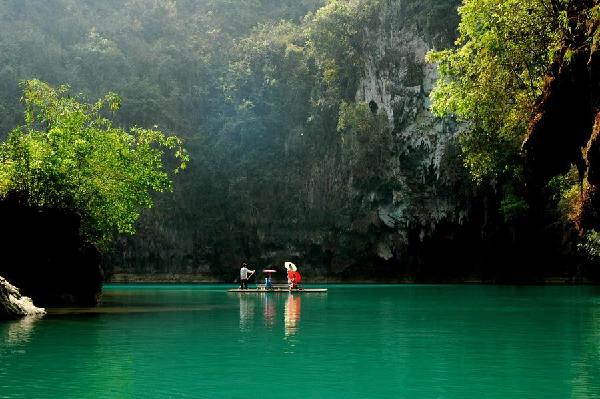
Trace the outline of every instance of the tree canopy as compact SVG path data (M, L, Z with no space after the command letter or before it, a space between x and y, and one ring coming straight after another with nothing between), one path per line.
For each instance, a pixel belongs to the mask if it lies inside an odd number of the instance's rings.
M440 76L431 95L433 112L440 116L452 116L467 124L461 139L464 161L474 179L478 182L509 178L520 172L519 152L535 102L541 93L544 75L548 72L554 53L560 41L560 15L556 13L549 0L468 0L459 9L460 18L459 33L455 48L429 52L428 59L432 62L438 63Z
M428 58L439 65L440 76L433 93L433 109L443 120L432 118L427 97L435 80L434 66L423 63L423 55L429 48L446 48L456 39L459 0L180 0L78 2L57 0L51 5L35 0L0 2L0 134L8 133L17 123L18 81L36 76L54 86L64 81L89 98L100 98L101 105L88 104L83 96L70 97L65 88L56 87L54 103L71 111L47 125L43 100L25 100L24 108L32 117L5 142L1 194L27 185L31 203L76 208L84 218L87 237L101 241L108 231L132 231L140 208L156 204L137 224L138 238L120 240L115 250L114 264L144 270L218 273L237 263L237 256L263 256L269 261L284 252L306 253L315 265L329 265L340 272L348 265L412 259L402 253L413 241L417 252L443 222L451 233L472 222L474 229L510 229L524 214L521 146L531 112L564 27L564 17L551 6L568 0L464 0L460 9L460 36L454 48L432 52ZM182 143L164 142L154 125L183 137L194 160L184 178L175 177L174 193L152 197L151 192L170 189L170 180L162 165ZM133 144L145 137L151 142L146 153ZM112 90L123 96L119 113L110 109L119 103ZM458 144L454 119L458 119L462 133ZM136 164L125 171L118 163ZM72 135L79 130L92 138ZM110 118L121 130L103 121ZM146 161L150 171L138 170ZM116 149L104 152L103 144Z
M82 99L69 95L69 87L65 85L55 88L44 82L34 79L22 82L25 111L25 124L14 129L0 147L0 195L20 194L30 205L54 208L68 208L78 213L82 220L82 233L88 240L98 243L106 242L113 232L131 233L135 231L134 225L142 208L153 206L151 192L160 192L171 189L171 180L165 168L166 154L171 152L177 162L174 172L184 169L189 159L180 139L175 136L167 136L159 130L134 127L128 130L113 126L105 114L117 112L122 101L115 93L109 93L94 103L87 103Z

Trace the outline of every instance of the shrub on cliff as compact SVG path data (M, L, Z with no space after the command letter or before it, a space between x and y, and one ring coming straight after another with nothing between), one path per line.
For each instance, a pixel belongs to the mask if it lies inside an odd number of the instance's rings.
M113 232L132 233L142 208L153 206L151 192L162 192L171 188L171 181L164 164L167 152L171 152L178 161L175 172L185 168L188 157L180 139L174 136L169 137L160 131L136 127L126 130L113 126L106 115L119 109L121 101L116 94L111 93L91 104L69 95L69 87L65 85L55 88L39 80L34 79L22 82L25 111L25 124L14 129L0 146L0 195L19 193L32 207L71 209L80 215L82 223L81 232L87 240L96 243L105 243Z
M549 68L561 36L561 15L553 8L550 0L523 1L519 0L466 0L459 9L460 18L459 33L455 48L429 52L428 61L438 63L440 76L431 94L432 110L437 116L455 116L459 121L468 122L468 127L461 136L464 162L476 182L514 179L521 169L520 146L524 139L532 110L536 101L542 93L543 79Z

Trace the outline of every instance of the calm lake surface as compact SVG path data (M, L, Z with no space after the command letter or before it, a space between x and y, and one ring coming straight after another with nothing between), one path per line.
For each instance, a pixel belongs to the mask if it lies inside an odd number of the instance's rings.
M0 398L372 398L600 398L600 287L417 286L330 286L327 294L227 294L228 286L202 285L162 286L158 285L107 285L102 306L95 309L55 309L45 318L0 323Z

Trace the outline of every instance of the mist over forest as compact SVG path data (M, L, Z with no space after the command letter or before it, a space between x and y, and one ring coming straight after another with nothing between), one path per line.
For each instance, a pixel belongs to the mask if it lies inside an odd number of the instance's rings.
M600 163L600 0L0 0L0 398L249 398L309 397L328 398L600 398Z
M262 268L291 259L302 264L306 273L316 279L440 281L478 279L497 281L507 276L525 279L571 274L571 267L591 261L576 250L581 242L573 222L561 217L561 194L546 194L545 217L529 224L520 152L523 128L509 139L503 132L496 141L472 134L457 109L431 113L431 93L438 77L437 60L425 61L428 51L451 48L459 35L458 0L357 0L353 1L285 0L132 0L128 1L40 0L5 0L0 5L0 131L4 139L14 127L23 123L20 81L35 78L53 85L68 84L72 92L91 102L111 91L121 96L121 110L106 115L116 126L158 129L181 138L191 158L187 170L173 177L173 192L153 196L154 206L142 213L133 236L116 234L102 257L106 278L152 278L233 280L243 259ZM547 66L529 72L538 96ZM573 187L573 172L566 168L561 189L564 193ZM540 41L528 45L551 46L555 38L540 30ZM541 66L548 64L545 46L538 60ZM550 243L556 251L540 251ZM165 157L168 166L176 164L173 158ZM533 100L521 108L531 111Z

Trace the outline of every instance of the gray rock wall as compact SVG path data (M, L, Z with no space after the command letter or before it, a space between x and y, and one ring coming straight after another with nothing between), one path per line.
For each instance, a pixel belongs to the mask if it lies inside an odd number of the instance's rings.
M425 63L425 53L436 45L452 43L456 22L456 1L446 0L417 1L413 0L376 1L376 16L365 26L358 27L361 33L359 76L354 77L356 91L352 100L357 103L376 103L378 113L387 116L389 131L381 133L385 156L377 162L376 183L358 183L356 153L369 154L369 144L356 139L350 152L346 150L333 123L317 136L308 151L320 155L307 156L302 167L288 172L289 184L268 202L252 206L250 210L227 206L227 199L223 197L222 215L190 216L198 218L196 225L185 221L177 202L181 197L162 203L173 213L151 212L142 220L137 237L122 241L120 248L108 261L120 278L137 274L148 276L174 273L180 276L201 274L234 277L240 261L244 259L263 265L279 264L285 260L295 259L314 276L340 278L349 275L369 274L374 264L381 262L394 263L396 270L402 270L407 259L404 255L415 240L419 242L432 235L440 223L461 224L468 218L469 181L458 155L457 139L458 127L452 122L435 118L429 111L429 94L436 78L436 66ZM270 211L286 200L297 204L296 214L278 218ZM287 132L286 153L302 144L295 131ZM242 186L247 176L228 176L240 196L248 195ZM202 207L204 193L199 193L195 199L198 207ZM276 175L282 171L261 169L264 175ZM207 227L208 217L219 222ZM254 202L250 194L247 203Z
M366 52L363 57L362 75L356 95L356 101L374 102L380 112L385 112L388 118L393 137L393 149L386 178L395 185L390 194L381 197L391 199L377 207L377 214L381 222L394 231L383 236L375 247L376 254L386 261L403 248L390 248L390 235L401 236L396 245L402 247L408 244L408 230L419 229L421 239L432 233L440 221L461 224L468 216L465 200L468 196L468 178L457 155L457 140L459 129L453 122L434 117L429 110L429 96L437 76L437 66L425 62L425 55L433 47L432 36L439 37L419 29L418 23L404 14L390 13L390 8L398 8L407 1L398 0L389 4L380 11L378 27L365 28Z

